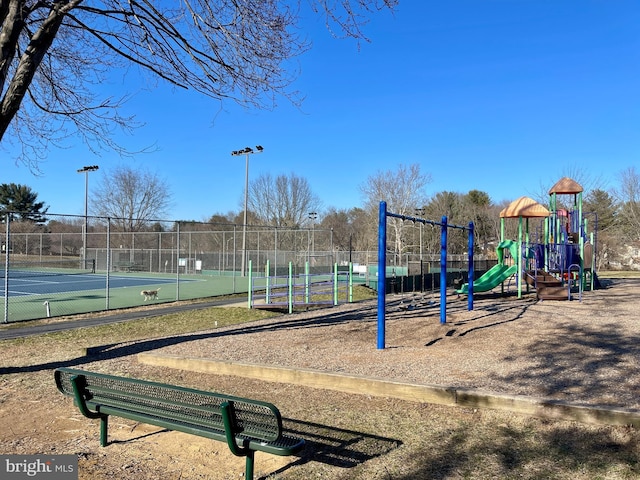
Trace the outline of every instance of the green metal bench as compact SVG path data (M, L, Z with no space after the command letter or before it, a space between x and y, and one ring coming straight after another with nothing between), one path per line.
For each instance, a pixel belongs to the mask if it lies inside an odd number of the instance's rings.
M126 272L136 272L141 271L143 270L143 266L139 264L137 264L133 262L118 262L114 264L114 269L115 271Z
M264 402L136 379L108 375L66 368L60 368L55 371L55 381L60 392L74 398L74 402L84 416L93 419L100 418L100 442L103 447L107 445L108 417L112 415L168 429L187 433L227 443L233 455L246 457L245 479L253 479L254 452L259 451L282 456L292 455L302 450L305 444L304 439L283 435L281 414L274 405Z

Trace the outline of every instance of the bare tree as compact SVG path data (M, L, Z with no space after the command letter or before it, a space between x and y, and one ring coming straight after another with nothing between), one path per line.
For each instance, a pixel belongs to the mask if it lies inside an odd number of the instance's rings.
M355 251L359 250L363 251L376 249L376 237L370 226L373 222L370 221L370 217L363 209L355 207L348 209L342 209L338 210L334 207L330 207L325 213L320 223L320 228L333 231L333 243L334 247L340 250L347 251L351 250Z
M413 164L408 166L400 164L396 171L379 172L375 175L368 177L360 189L365 199L366 209L370 212L377 212L380 201L386 201L389 210L401 215L415 215L415 209L424 205L426 198L425 187L431 180L431 175L422 173L419 164ZM392 217L388 223L392 229L394 236L395 253L403 253L405 240L403 236L404 222Z
M123 232L138 232L152 220L156 220L165 215L170 205L171 194L168 183L154 173L143 169L135 169L129 166L119 166L111 171L107 171L101 178L91 197L91 209L93 213L99 216L112 218L114 224Z
M248 208L262 224L278 227L290 227L297 228L307 223L309 213L319 211L320 202L317 196L313 193L307 180L292 173L288 176L281 175L274 178L267 172L259 177L250 184L248 198Z
M640 173L632 166L619 173L620 182L620 186L617 192L617 198L620 204L621 210L618 218L624 235L631 241L640 241Z
M82 0L0 0L0 143L9 131L11 142L22 147L21 160L34 168L46 150L72 134L79 134L91 148L118 148L112 137L114 127L131 128L134 124L132 118L121 117L118 112L123 99L99 98L94 86L101 84L114 69L133 66L157 79L166 81L180 88L191 89L217 100L232 99L244 105L269 108L275 106L277 98L283 96L297 103L301 97L290 86L297 73L290 70L291 60L306 50L310 44L298 34L300 0L266 0L258 2L233 0L165 2L157 0L103 0L89 3ZM397 0L312 0L311 4L317 12L326 14L328 28L357 39L364 38L361 27L370 11L395 7Z
M524 193L543 205L549 205L549 189L559 180L564 177L570 178L582 186L584 191L587 192L599 189L603 189L606 182L602 175L599 174L595 175L587 170L584 165L574 164L563 167L558 177L550 177L545 180L540 181L537 191L529 191ZM563 202L571 198L561 196L558 198L559 206L565 208L571 208L573 205L564 205Z

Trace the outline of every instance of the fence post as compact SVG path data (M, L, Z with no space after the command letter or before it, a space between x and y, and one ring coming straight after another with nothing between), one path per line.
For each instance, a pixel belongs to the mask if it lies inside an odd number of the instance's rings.
M305 264L305 281L304 285L305 291L305 304L308 304L310 299L309 300L310 292L310 266L308 261L306 261Z
M349 262L348 273L348 302L351 303L353 302L353 263Z
M252 264L252 260L249 260L248 284L248 308L251 309L253 303L252 299L253 295L253 281Z
M293 270L292 262L289 262L288 281L288 308L289 314L293 312Z
M236 267L236 252L237 254L236 241L237 236L236 233L236 226L234 223L233 230L233 259L232 263L233 273L233 293L236 293L236 274L237 276Z
M9 255L10 247L9 240L10 242L10 215L7 213L5 216L6 233L5 246L5 263L4 296L4 323L8 323L9 312L8 310L9 302L9 298L8 294L9 290L9 265L10 259Z
M338 295L339 291L338 272L338 266L336 262L334 265L333 281L334 293L334 306L338 305L339 303Z
M111 255L110 240L111 242L110 227L111 220L109 216L107 219L106 254L107 258L106 259L106 303L105 308L108 312L109 308L110 287L109 283L110 279L111 263Z
M268 259L267 258L265 270L266 283L265 298L265 303L270 305L270 260Z
M176 224L176 257L177 261L176 266L176 301L179 301L180 295L179 297L180 275L180 240L181 242L180 235L180 224L179 220Z

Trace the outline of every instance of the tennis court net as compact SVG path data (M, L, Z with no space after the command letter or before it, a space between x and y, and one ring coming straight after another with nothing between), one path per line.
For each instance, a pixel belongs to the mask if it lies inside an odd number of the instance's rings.
M95 259L59 259L57 260L16 261L9 261L8 269L6 260L3 262L0 277L4 279L7 275L10 277L32 277L56 275L73 275L95 273Z

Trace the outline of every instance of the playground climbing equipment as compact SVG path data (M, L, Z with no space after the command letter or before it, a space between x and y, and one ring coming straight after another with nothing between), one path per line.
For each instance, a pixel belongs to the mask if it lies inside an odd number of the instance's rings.
M520 197L500 212L501 226L501 242L497 250L499 263L477 280L474 287L477 292L490 290L507 280L511 275L515 275L518 297L522 297L523 287L535 289L537 297L542 300L570 300L576 296L581 300L584 289L591 290L597 287L598 281L595 269L595 250L597 225L590 225L583 211L582 200L583 187L571 179L564 176L549 191L549 209L528 197ZM518 240L504 239L505 219L518 219ZM510 251L514 264L508 268L500 256L505 247ZM531 229L530 221L540 219L540 224L537 228ZM457 293L467 293L465 285ZM558 200L560 195L569 197Z

